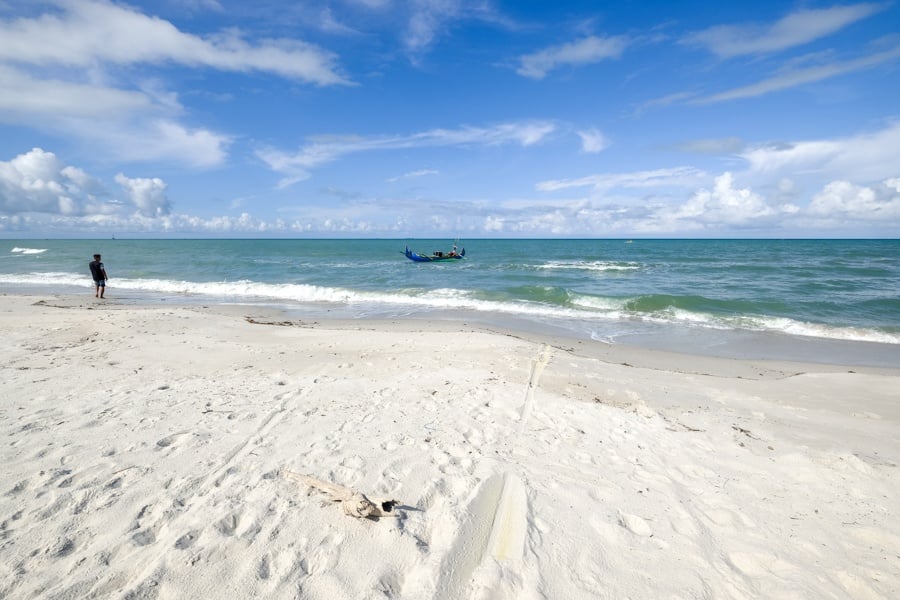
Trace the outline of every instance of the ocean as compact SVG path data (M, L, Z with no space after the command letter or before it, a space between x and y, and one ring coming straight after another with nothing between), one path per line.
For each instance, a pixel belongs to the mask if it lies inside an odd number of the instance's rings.
M85 294L93 299L88 263L95 252L101 253L110 279L106 301L127 303L150 302L265 305L278 308L291 318L382 318L441 319L667 350L728 357L794 360L900 367L900 240L562 240L459 240L466 259L435 263L413 263L403 255L405 246L420 253L451 249L453 241L412 239L378 240L265 239L189 240L0 240L0 292Z

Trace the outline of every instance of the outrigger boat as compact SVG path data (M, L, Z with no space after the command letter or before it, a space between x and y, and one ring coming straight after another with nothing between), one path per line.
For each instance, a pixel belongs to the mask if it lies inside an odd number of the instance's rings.
M450 252L436 251L429 255L424 255L411 251L407 246L405 250L406 257L415 262L435 262L453 260L461 260L465 255L465 251L464 247L460 252L457 252L457 246L454 244L453 248Z

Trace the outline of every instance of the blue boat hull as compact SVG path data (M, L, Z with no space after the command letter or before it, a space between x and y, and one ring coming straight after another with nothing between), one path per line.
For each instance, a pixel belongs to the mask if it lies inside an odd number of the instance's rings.
M405 250L405 256L409 259L415 262L438 262L460 260L465 256L465 248L459 253L437 253L430 255L422 255L412 251L407 247Z

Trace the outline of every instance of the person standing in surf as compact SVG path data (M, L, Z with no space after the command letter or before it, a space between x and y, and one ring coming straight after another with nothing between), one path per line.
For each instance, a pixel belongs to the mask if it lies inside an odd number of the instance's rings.
M106 281L108 278L105 268L101 260L101 254L94 254L93 256L94 260L88 264L89 266L95 286L95 297L104 298L105 292Z

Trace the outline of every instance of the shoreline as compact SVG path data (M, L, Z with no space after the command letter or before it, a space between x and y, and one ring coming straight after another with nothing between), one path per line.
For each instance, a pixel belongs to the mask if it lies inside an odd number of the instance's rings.
M264 299L254 301L229 299L225 297L185 294L174 295L126 290L105 299L110 305L131 307L152 306L168 306L203 307L207 310L234 308L241 310L282 316L286 319L353 323L366 322L390 322L443 323L552 339L570 340L582 343L591 342L603 346L695 356L702 360L707 358L750 361L774 361L827 366L841 366L857 368L900 368L900 345L878 342L835 339L761 331L720 330L673 325L659 326L655 333L620 334L614 342L595 338L587 332L557 323L540 322L510 315L475 312L466 313L444 309L385 316L357 316L355 308L325 303L301 303L291 304ZM0 296L50 297L72 305L94 299L89 294L76 291L59 292L30 288L20 292L12 292L0 285Z
M0 311L2 372L0 423L6 472L0 497L3 531L0 546L3 597L270 597L498 598L687 597L894 597L900 589L900 501L894 492L900 483L900 404L896 400L900 369L711 358L445 321L304 319L265 306L127 304L76 295L4 295ZM287 470L399 502L397 517L355 520L321 494L282 476Z
M222 303L199 297L185 303L181 297L163 297L149 300L141 297L107 298L102 301L84 294L49 294L33 293L13 294L0 291L0 297L37 298L36 302L60 308L82 308L90 310L113 310L166 308L194 310L202 314L215 314L237 319L257 317L275 323L281 322L302 327L316 326L336 330L374 330L385 327L401 330L411 329L433 334L468 331L494 334L547 344L572 351L594 359L625 362L651 368L666 368L675 363L683 373L695 372L689 364L696 361L716 373L751 378L760 369L777 373L814 371L833 372L849 371L877 374L900 374L900 347L880 343L816 339L799 341L817 345L835 343L847 346L842 355L861 347L866 349L865 356L885 350L896 351L898 361L896 366L891 359L871 363L831 359L807 360L737 355L719 355L706 352L692 352L687 349L673 350L664 346L608 342L589 338L563 329L504 318L495 320L480 314L468 319L458 315L447 318L431 318L424 314L398 317L366 317L328 316L332 309L313 310L268 303ZM790 336L768 334L769 338ZM798 342L795 336L787 343ZM740 364L748 365L742 372ZM782 365L774 368L770 364Z

